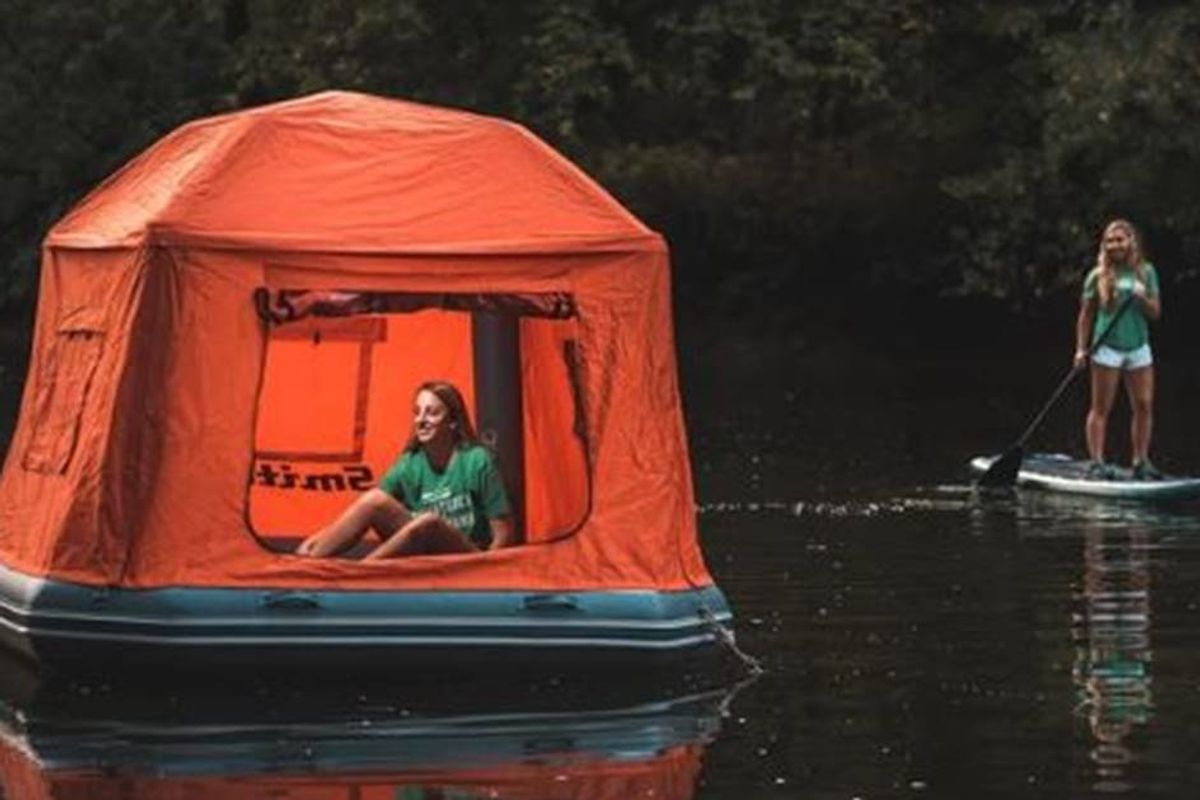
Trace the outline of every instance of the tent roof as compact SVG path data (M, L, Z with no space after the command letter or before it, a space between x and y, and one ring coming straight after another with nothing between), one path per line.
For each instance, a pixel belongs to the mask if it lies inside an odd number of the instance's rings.
M46 243L52 247L97 248L137 246L148 240L157 244L188 244L226 248L405 254L542 253L663 249L663 242L592 180L523 127L501 119L351 92L329 91L302 98L195 121L175 130L105 181L50 231Z

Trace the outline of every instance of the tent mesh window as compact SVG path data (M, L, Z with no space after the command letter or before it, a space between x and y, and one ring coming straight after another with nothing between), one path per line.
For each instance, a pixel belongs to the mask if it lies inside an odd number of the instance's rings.
M335 518L360 492L373 487L398 457L411 432L413 395L426 380L446 380L460 389L481 439L496 455L522 539L529 544L568 536L587 516L591 493L576 352L577 322L572 298L564 294L495 295L427 294L344 291L262 291L255 293L255 304L267 332L257 409L254 459L247 506L250 527L265 547L289 553L305 536ZM350 555L369 549L373 542L366 541Z

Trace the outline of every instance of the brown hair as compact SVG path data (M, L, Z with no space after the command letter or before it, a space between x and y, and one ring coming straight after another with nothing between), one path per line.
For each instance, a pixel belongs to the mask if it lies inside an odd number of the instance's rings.
M1138 279L1145 282L1145 260L1138 231L1132 223L1124 219L1113 219L1105 226L1101 235L1096 264L1098 275L1098 292L1101 304L1107 309L1113 303L1116 277L1115 273L1116 265L1112 263L1105 251L1104 240L1110 230L1115 228L1123 230L1130 237L1130 262L1134 268Z
M479 444L478 436L474 428L461 393L452 383L440 380L429 380L419 385L413 395L414 399L424 390L433 394L446 406L448 413L447 424L455 440L454 445L457 449ZM410 435L403 452L414 452L421 447L413 430Z

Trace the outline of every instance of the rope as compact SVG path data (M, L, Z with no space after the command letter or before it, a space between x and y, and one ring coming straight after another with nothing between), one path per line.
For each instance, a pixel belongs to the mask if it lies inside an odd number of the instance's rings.
M756 677L765 673L765 669L759 660L744 651L737 645L732 628L721 623L707 607L701 607L698 613L706 628L712 633L714 640L735 656L748 671L751 675Z

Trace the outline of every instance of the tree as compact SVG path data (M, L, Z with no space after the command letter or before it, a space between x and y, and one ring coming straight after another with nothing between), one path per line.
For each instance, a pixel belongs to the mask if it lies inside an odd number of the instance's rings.
M0 250L5 268L0 274L0 298L22 301L31 294L39 242L55 219L105 175L168 129L196 115L231 106L235 98L221 90L227 53L221 36L222 8L210 0L131 0L86 5L62 0L10 0L0 20L0 216Z

